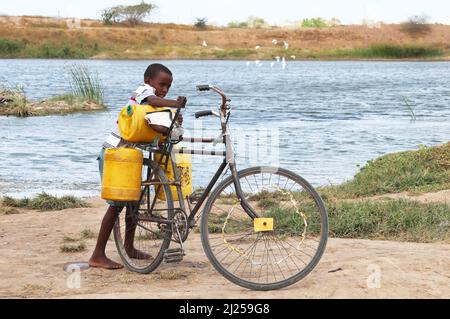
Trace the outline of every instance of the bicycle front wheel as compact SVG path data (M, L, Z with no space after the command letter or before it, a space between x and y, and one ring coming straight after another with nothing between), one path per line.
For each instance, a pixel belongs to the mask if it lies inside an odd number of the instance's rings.
M325 250L328 233L328 220L326 208L320 196L306 180L292 172L284 169L265 167L257 167L244 170L237 174L243 193L242 195L258 215L257 219L250 218L241 205L241 201L235 190L233 176L226 179L214 190L205 206L201 223L202 243L207 256L217 271L233 283L252 290L272 290L284 288L297 282L310 273L318 263Z

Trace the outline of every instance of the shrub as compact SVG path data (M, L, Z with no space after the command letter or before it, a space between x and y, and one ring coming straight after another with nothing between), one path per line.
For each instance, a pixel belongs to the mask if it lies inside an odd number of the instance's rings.
M431 32L431 26L429 25L428 18L428 17L423 15L421 16L413 16L408 19L408 21L404 22L401 26L401 30L405 33L406 33L413 37L416 37L425 35Z
M322 18L318 18L304 19L302 22L301 26L307 28L322 28L329 27L328 23Z
M198 29L199 29L203 30L207 28L207 19L205 18L197 18L196 21L197 22L193 25Z
M97 75L93 75L86 66L74 65L69 69L69 71L71 78L71 83L73 94L80 99L94 102L98 104L103 104L104 92L103 84Z
M0 39L0 55L6 56L19 53L25 48L25 44L21 41L4 39Z

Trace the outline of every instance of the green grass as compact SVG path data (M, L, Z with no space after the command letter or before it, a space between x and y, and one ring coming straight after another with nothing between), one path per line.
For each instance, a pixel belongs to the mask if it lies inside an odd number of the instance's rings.
M69 39L54 41L48 40L41 42L33 42L22 40L0 39L0 58L33 58L56 59L85 59L93 56L100 52L100 48L97 43L83 37L81 37L75 40Z
M388 240L414 242L450 242L450 206L445 204L423 204L406 200L394 200L372 201L364 201L329 203L328 205L330 236L340 238ZM288 209L273 209L266 216L274 218L275 230L278 234L298 236L302 234L304 227L304 221L301 216ZM317 211L312 207L301 207L307 218L308 227L307 234L312 235L318 235L320 230L320 222L319 215L310 213Z
M13 56L19 54L23 51L25 47L25 43L21 41L5 39L0 39L0 57L8 57Z
M9 207L19 208L34 209L42 211L54 211L72 208L76 208L89 207L88 203L81 199L71 196L56 197L45 193L42 193L37 196L31 199L27 198L20 199L16 199L7 196L3 198L3 205Z
M352 198L402 192L406 191L420 193L450 189L450 141L449 143L434 147L422 147L418 150L389 154L368 162L354 178L354 179L346 183L336 186L329 186L320 188L319 192L324 199L332 200L333 199Z
M91 73L86 66L78 65L74 65L69 68L69 73L71 77L71 85L74 96L83 100L91 101L99 104L103 104L104 96L104 90L103 85L98 76Z
M377 239L414 242L436 242L441 241L450 242L450 206L445 204L423 204L412 201L402 200L388 200L383 201L342 202L342 203L328 205L330 230L330 235L334 237L343 238Z
M440 57L444 55L444 51L436 47L415 45L403 45L383 44L381 45L374 45L367 48L340 49L327 53L332 57L370 58L404 59L411 59ZM324 55L328 55L325 52Z

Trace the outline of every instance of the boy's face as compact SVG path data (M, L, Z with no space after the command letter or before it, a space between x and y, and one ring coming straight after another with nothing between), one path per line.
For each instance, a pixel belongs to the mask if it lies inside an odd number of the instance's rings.
M161 71L156 77L152 78L149 77L145 78L144 82L149 85L156 89L155 95L159 97L164 98L167 94L170 89L171 85L172 85L173 77L169 74Z

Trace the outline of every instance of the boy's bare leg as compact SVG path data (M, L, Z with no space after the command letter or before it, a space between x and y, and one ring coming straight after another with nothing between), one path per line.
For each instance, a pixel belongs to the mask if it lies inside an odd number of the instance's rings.
M107 211L103 219L99 233L96 246L94 251L89 261L89 266L94 267L108 269L120 269L124 266L113 261L106 257L105 251L106 245L117 218L118 215L123 208L119 207L110 206Z
M145 260L150 259L153 257L152 256L148 254L138 250L134 247L134 241L135 233L137 225L135 221L133 219L131 212L127 206L127 208L125 222L126 223L125 238L124 246L129 257L134 259Z

